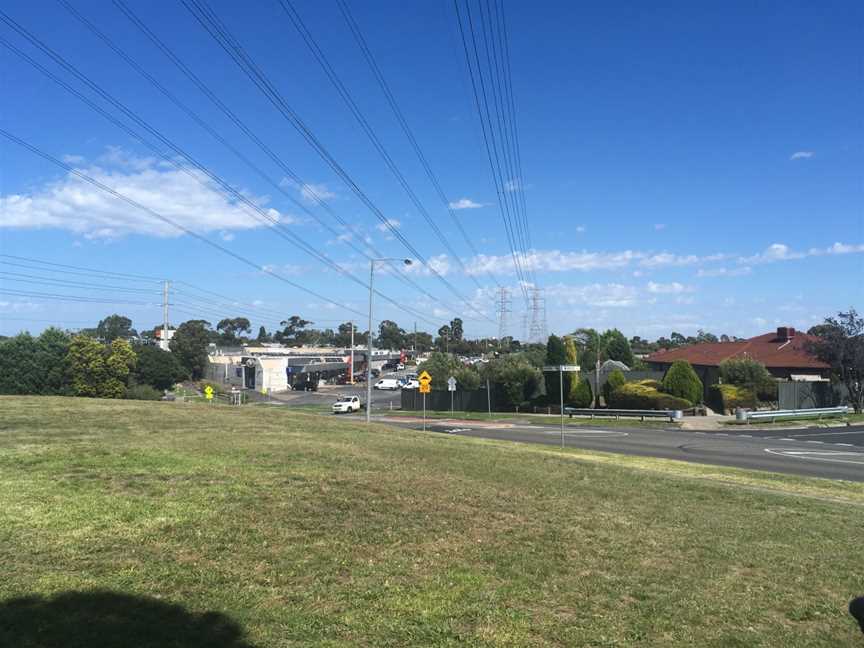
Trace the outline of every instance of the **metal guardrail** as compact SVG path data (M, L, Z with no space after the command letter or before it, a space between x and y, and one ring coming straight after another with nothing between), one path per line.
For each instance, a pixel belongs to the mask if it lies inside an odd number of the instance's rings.
M574 416L588 416L592 419L596 417L609 418L613 417L617 420L621 417L638 417L643 421L647 418L667 418L671 422L682 417L683 413L679 410L645 410L623 409L605 409L577 408L565 407L564 411L571 418Z
M737 421L749 423L753 421L768 420L773 423L777 418L800 419L806 419L815 418L820 421L823 417L844 416L850 412L849 406L838 406L840 407L799 409L790 410L748 411L739 410L736 414Z

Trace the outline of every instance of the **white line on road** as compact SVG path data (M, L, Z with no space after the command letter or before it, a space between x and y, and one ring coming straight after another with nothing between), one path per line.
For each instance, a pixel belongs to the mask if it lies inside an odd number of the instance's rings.
M778 449L766 448L765 452L779 456L804 460L851 464L864 467L864 452L834 451L820 451L798 450Z

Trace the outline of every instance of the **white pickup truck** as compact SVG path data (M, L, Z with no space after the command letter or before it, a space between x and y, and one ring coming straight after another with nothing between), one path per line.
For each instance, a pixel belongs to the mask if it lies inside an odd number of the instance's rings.
M356 396L340 396L332 406L332 410L334 414L345 413L350 413L359 411L361 407L360 397Z

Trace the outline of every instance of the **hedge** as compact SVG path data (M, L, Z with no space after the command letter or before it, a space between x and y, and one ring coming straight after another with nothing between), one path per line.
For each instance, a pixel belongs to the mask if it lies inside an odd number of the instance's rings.
M701 402L703 393L703 384L688 361L679 360L674 362L665 375L662 382L664 392L687 400L693 403Z
M738 407L754 409L757 407L758 403L756 396L751 390L740 386L729 384L716 384L710 386L708 392L708 401L709 405L715 412L727 414L733 412Z
M683 410L692 407L692 403L685 399L661 392L654 387L646 383L653 383L657 381L641 381L643 382L628 383L619 387L612 392L609 407L620 409L632 409Z
M614 369L609 375L606 382L603 386L602 391L604 399L607 404L611 401L613 392L618 388L627 383L626 379L623 373L618 369Z

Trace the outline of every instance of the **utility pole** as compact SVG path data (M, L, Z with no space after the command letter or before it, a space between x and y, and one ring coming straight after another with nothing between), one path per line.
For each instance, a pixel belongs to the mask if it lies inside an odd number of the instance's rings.
M354 352L354 326L353 321L348 321L351 328L350 342L351 346L351 353L349 380L350 384L353 385L354 383L354 363L355 359Z
M167 351L168 349L168 339L169 317L169 290L170 282L166 279L163 284L163 324L160 348Z
M416 360L416 356L417 334L417 324L415 320L414 325L414 335L412 347L412 351L414 354Z

